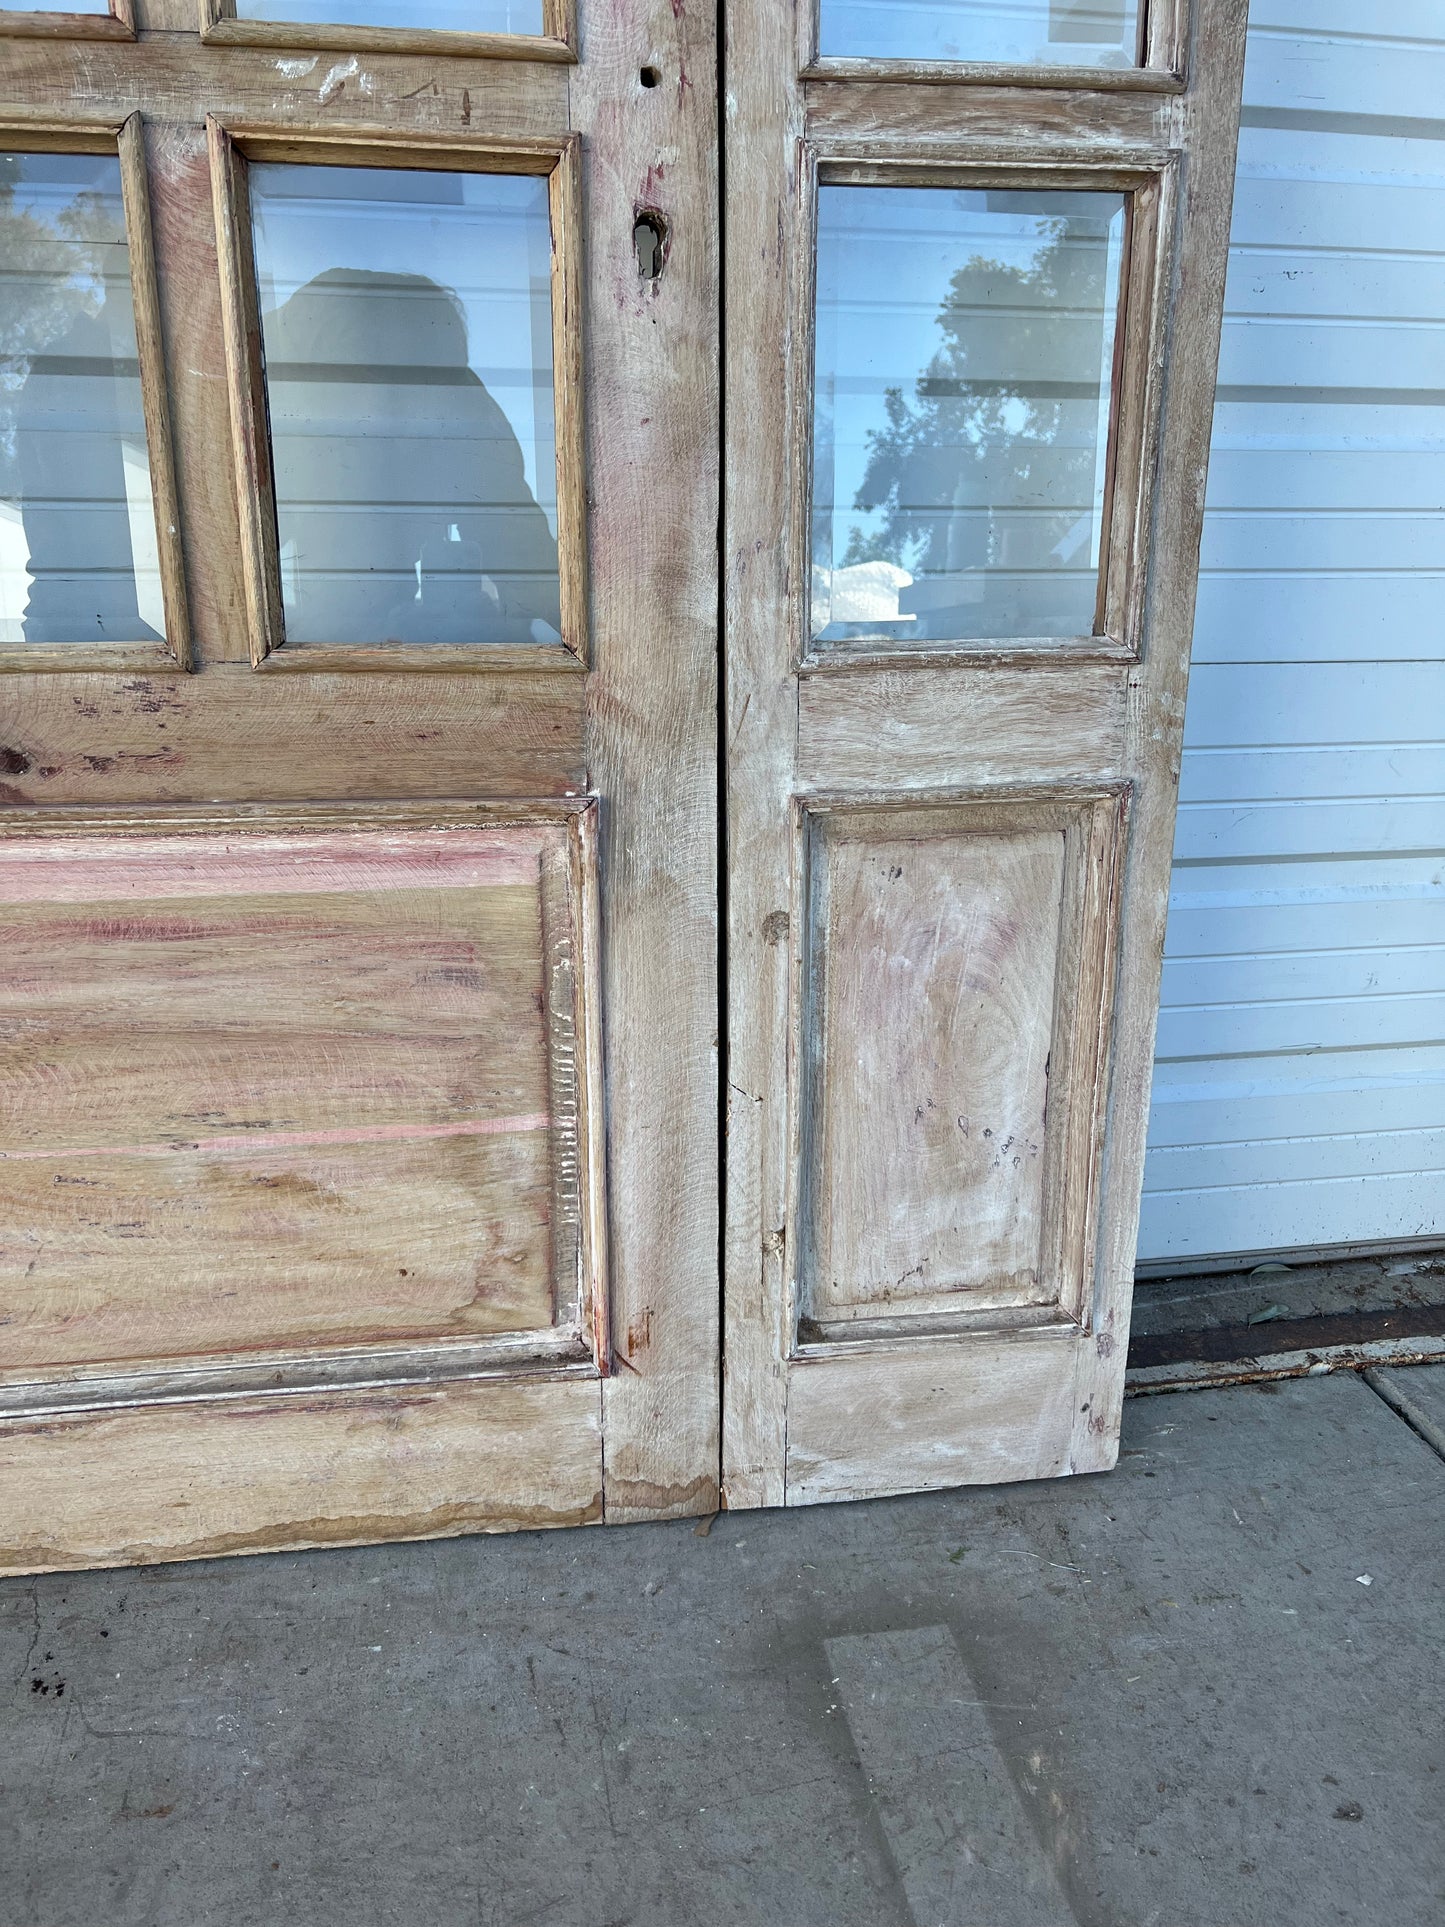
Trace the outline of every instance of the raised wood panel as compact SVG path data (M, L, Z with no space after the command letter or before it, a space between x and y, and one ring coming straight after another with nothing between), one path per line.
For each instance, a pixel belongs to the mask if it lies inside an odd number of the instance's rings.
M1073 1320L1085 1318L1117 920L1123 798L1020 796L905 805L816 805L804 820L804 957L795 1049L799 1059L795 1292L803 1341L883 1322L901 1330L909 1319L1046 1306Z
M586 1291L582 1222L589 1123L579 1087L577 960L582 938L567 824L465 829L34 837L0 845L0 918L9 980L0 1073L11 1095L0 1149L0 1313L8 1372L280 1349L579 1328Z
M602 1516L602 1466L599 1381L583 1377L541 1376L533 1380L490 1380L397 1390L114 1409L75 1417L47 1416L0 1423L0 1571L21 1572L151 1563L228 1554L586 1523Z
M1045 1118L1064 860L1063 830L1043 828L993 836L950 834L946 825L834 819L814 835L810 941L813 987L807 1030L813 1049L810 1207L806 1214L805 1306L819 1322L936 1306L960 1294L994 1303L1030 1302L1040 1295Z

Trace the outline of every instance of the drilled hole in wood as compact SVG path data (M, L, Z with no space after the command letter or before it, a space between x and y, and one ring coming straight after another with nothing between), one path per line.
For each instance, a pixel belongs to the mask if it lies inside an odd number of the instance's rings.
M634 238L639 274L645 280L659 280L665 265L668 236L667 223L661 214L651 210L644 210L637 215L634 230Z
M654 66L648 65L641 68L639 77L641 86L646 89L656 88L661 82L661 72Z

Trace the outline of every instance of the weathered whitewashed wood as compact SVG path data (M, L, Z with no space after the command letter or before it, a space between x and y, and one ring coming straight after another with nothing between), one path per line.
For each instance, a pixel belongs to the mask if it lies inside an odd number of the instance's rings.
M1118 88L1073 76L822 63L798 80L792 46L810 56L807 5L730 0L728 14L728 474L725 550L730 895L730 1137L724 1478L729 1504L777 1503L1105 1467L1116 1453L1144 1121L1232 177L1244 25L1244 0L1199 0L1151 11L1147 75ZM1112 400L1098 636L915 647L809 645L812 195L818 173L828 182L1075 189L1095 184L1127 195L1131 224ZM990 797L1020 799L1012 858L959 830L927 859L899 832L877 837L878 872L828 853L821 897L796 812L919 807L980 810ZM972 1118L974 1093L995 1098L1048 1145L1036 1191L945 1153L913 1114L925 1091L941 1112ZM1093 794L1056 869L1023 800L1059 791ZM952 1274L969 1312L907 1282L910 1263ZM1045 1325L1018 1323L1039 1279ZM991 945L994 967L977 974L971 938ZM948 886L963 892L948 916L934 902Z
M611 1211L612 1334L618 1366L604 1387L608 1520L715 1510L718 1478L717 773L718 226L715 8L698 0L613 0L582 15L582 62L570 78L571 123L583 138L588 204L585 298L593 647L587 740L591 784L604 798L600 820ZM665 227L660 274L645 277L633 229L645 211ZM643 86L644 63L660 78Z
M855 1499L968 1484L1055 1477L1085 1468L1071 1459L1071 1438L1077 1413L1075 1364L1078 1348L1075 1328L1042 1326L1010 1335L951 1336L808 1353L793 1363L788 1375L787 1498L791 1505Z
M801 968L791 1025L795 1179L791 1292L800 1334L809 1343L868 1332L977 1327L987 1311L1050 1306L1077 1323L1087 1310L1111 996L1123 798L996 793L982 800L809 802L801 824Z
M800 512L782 426L808 359L790 324L809 275L799 245L798 173L804 102L795 81L799 20L793 4L745 0L724 7L726 256L723 270L731 323L726 332L726 496L722 568L725 597L723 748L727 761L728 924L727 1219L724 1256L727 1375L724 1393L723 1489L728 1506L777 1505L784 1497L788 1352L786 1256L790 1196L787 1034L797 915L790 809L799 689L789 673L789 540Z
M797 686L796 780L800 788L872 792L895 785L910 789L965 791L985 782L1009 787L1025 773L1039 782L1112 784L1124 775L1131 672L1110 665L1040 665L1027 667L841 667L803 676Z

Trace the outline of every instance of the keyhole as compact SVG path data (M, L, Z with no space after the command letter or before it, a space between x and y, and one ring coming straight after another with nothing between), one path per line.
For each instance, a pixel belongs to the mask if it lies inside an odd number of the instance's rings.
M658 212L647 210L638 214L633 231L640 278L654 281L660 278L665 264L668 233L666 221Z

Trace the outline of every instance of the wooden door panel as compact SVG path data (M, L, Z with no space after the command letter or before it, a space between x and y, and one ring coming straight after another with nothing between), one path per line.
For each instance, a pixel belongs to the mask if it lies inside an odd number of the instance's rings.
M177 649L100 644L85 623L41 646L26 630L0 653L0 1072L10 1104L0 1143L0 1565L20 1570L709 1510L718 1491L715 714L718 268L713 25L663 0L548 5L545 38L491 39L401 25L373 36L315 22L298 32L185 0L136 0L133 37L82 43L74 23L0 15L0 152L118 156L151 450L173 444L177 512L157 516ZM402 516L363 528L388 479L327 487L324 436L310 448L306 503L359 519L343 544L296 561L276 539L262 345L266 314L328 270L436 280L440 328L451 261L351 259L344 220L313 225L328 256L286 267L261 308L244 211L245 168L338 163L395 172L389 203L404 224L407 169L431 176L547 175L547 228L507 287L532 313L534 358L487 351L486 249L472 249L466 357L445 363L472 410L433 502L415 436L391 500L441 516L418 553ZM279 565L453 575L471 541L456 471L487 455L477 384L529 394L536 511L556 515L563 646L538 629L521 648L428 631L424 608L382 642L287 643ZM385 416L405 415L406 354L383 352ZM648 273L633 232L644 208L668 238ZM326 389L353 435L363 381ZM1 532L36 554L22 501Z
M1087 1261L1097 1184L1096 1125L1102 1101L1122 848L1123 797L1023 796L940 803L806 805L800 860L804 870L804 950L794 1048L801 1065L794 1294L801 1341L934 1329L984 1314L1083 1321L1088 1297Z
M602 1202L583 1193L595 1160L587 1093L597 1079L596 931L583 929L583 893L596 918L591 834L574 854L572 828L562 823L478 829L189 834L166 837L38 837L0 849L0 933L7 959L9 1033L0 1072L12 1096L0 1169L0 1301L7 1371L416 1340L534 1332L586 1353L581 1326L599 1292L590 1244Z

